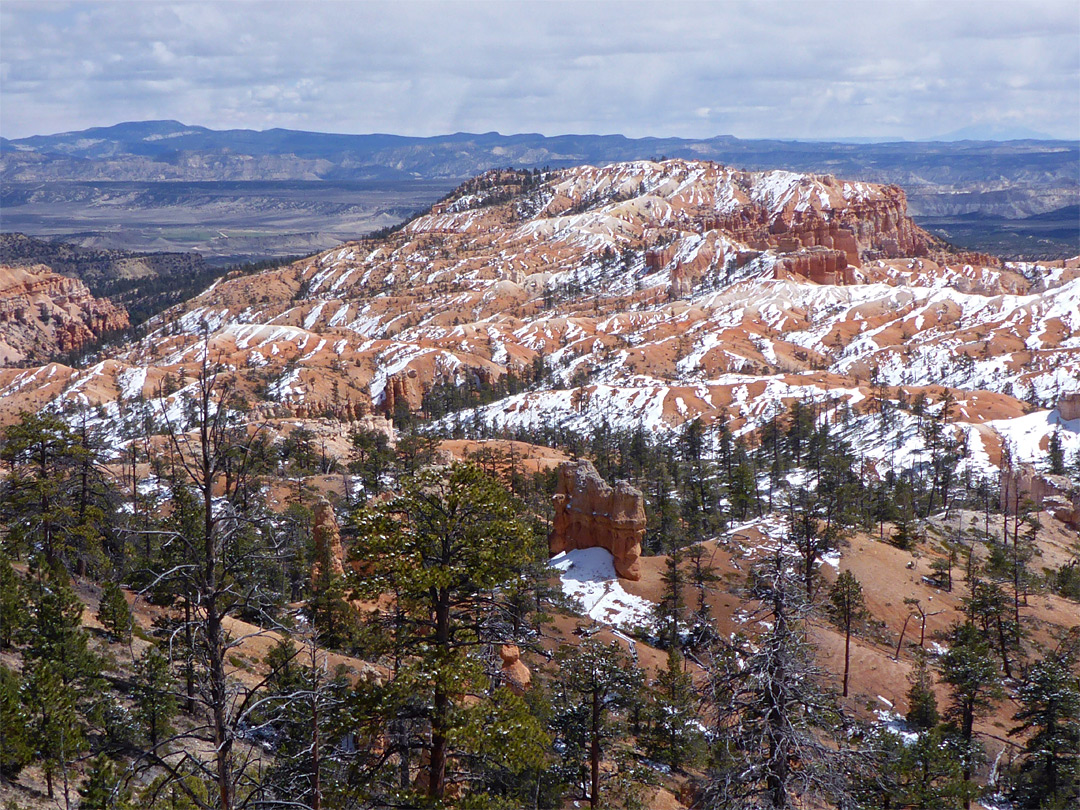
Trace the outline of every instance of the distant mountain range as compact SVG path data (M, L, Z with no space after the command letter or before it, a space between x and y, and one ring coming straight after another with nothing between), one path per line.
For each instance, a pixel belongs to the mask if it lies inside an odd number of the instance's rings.
M59 134L0 140L0 179L4 229L100 247L140 250L197 250L222 262L313 251L395 222L435 201L461 180L494 168L558 168L667 157L711 161L746 170L784 169L901 186L906 191L911 215L932 219L950 218L974 212L1015 221L1080 203L1080 142L1045 140L965 140L877 143L744 140L729 136L697 140L677 138L628 138L620 135L454 134L424 138L384 134L352 135L284 130L215 130L174 121L145 121ZM945 137L959 138L981 132L960 130Z
M840 177L901 184L911 192L927 186L970 189L999 182L1041 188L1078 185L1080 143L1069 141L955 141L949 142L839 143L769 140L744 140L729 136L698 140L675 138L629 138L619 135L455 134L423 138L383 134L345 135L276 129L218 131L174 121L148 121L14 140L0 139L0 181L83 180L87 181L370 180L468 178L493 167L562 167L662 157L711 160L747 170L783 169L833 174ZM1061 205L1042 206L1045 211Z

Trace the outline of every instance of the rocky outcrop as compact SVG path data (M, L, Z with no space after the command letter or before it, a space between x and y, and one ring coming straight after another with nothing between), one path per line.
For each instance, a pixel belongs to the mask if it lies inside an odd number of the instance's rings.
M53 355L77 351L110 332L126 328L130 324L126 311L107 300L94 298L81 281L56 274L42 264L29 267L0 267L0 365L13 365L29 361L43 362Z
M795 278L808 280L818 284L838 284L853 283L854 279L849 269L848 257L843 251L820 247L812 247L798 252L781 256L774 268L775 279Z
M553 497L554 511L553 529L549 536L549 550L552 555L568 550L600 547L612 552L616 573L621 577L632 580L640 579L639 559L646 526L643 494L627 482L619 481L613 487L603 480L588 460L561 463L558 470L557 490Z
M851 185L825 174L825 176L806 176L802 183L807 194L792 194L780 208L759 204L744 205L733 212L721 215L707 214L699 220L698 230L720 230L758 250L774 249L783 252L795 252L803 249L819 247L844 253L849 263L858 267L865 254L890 258L925 255L934 240L908 217L906 194L897 186L872 186L860 183L858 193L852 190ZM758 175L743 173L737 175L739 183L749 187Z
M1080 392L1074 392L1063 395L1058 401L1056 406L1058 410L1060 418L1065 421L1070 421L1076 419L1080 419Z
M307 399L309 400L289 401L284 403L289 415L303 419L312 419L322 417L334 418L346 422L354 422L366 419L370 409L366 401L358 401L348 400L336 402L331 399Z
M313 585L317 586L322 579L344 576L345 555L340 536L340 529L332 505L325 499L320 499L315 506L313 535L315 551L311 574Z
M517 645L506 644L499 647L499 655L502 662L501 674L505 683L512 692L519 695L524 694L531 687L531 671L520 659L520 651Z
M423 399L423 385L418 372L414 369L409 369L404 372L393 374L387 377L383 394L382 409L385 414L392 417L396 410L403 405L410 411L417 411L421 408Z
M1054 518L1074 528L1080 529L1080 493L1067 476L1041 474L1031 465L1025 464L1012 469L1006 468L1000 472L1000 507L1007 514L1016 514L1018 508L1028 501L1037 509L1048 511Z

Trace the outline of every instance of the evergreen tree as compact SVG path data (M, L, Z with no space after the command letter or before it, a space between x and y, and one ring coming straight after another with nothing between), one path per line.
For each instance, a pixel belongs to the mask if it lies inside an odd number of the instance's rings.
M41 765L45 776L48 798L54 798L54 783L58 774L62 777L65 797L69 794L69 766L86 747L85 727L78 715L75 691L65 686L63 674L65 667L55 660L46 659L32 663L27 673L27 704L30 709L30 735L34 749L34 759Z
M831 614L835 622L844 630L845 636L844 669L842 695L847 698L848 691L850 656L850 640L853 628L865 619L866 615L865 601L861 585L849 570L840 573L830 592Z
M907 695L909 709L905 718L909 725L919 730L928 730L936 726L940 719L936 696L933 690L933 681L925 650L919 648L916 652L914 666L909 676L910 686Z
M970 761L970 753L967 747L945 728L940 726L919 734L912 745L902 745L898 769L900 777L894 797L898 806L934 810L959 810L969 804L977 789L964 772Z
M795 548L799 557L799 567L807 601L813 601L819 576L817 568L824 555L837 547L839 539L836 524L826 519L825 504L821 499L805 490L800 489L789 504L788 517L789 528L788 539Z
M682 553L675 549L668 556L661 578L663 585L663 590L660 602L656 606L655 610L660 626L661 646L670 649L677 649L680 643L679 628L685 607L682 590L685 583L685 574L679 567L682 561Z
M385 433L376 430L356 429L351 434L351 441L355 458L349 465L350 472L359 475L363 484L365 493L369 495L376 494L382 490L381 478L389 470L395 459L394 452Z
M364 573L355 580L356 591L361 597L373 599L388 593L394 595L395 609L388 625L376 614L373 627L385 627L396 660L395 687L411 698L426 696L429 733L423 745L428 754L427 793L430 800L442 801L447 789L447 766L466 715L456 696L469 692L480 695L484 679L471 654L486 644L511 642L513 628L500 608L537 552L528 526L519 518L519 510L502 486L473 465L457 464L446 470L420 472L405 483L402 494L390 501L360 509L352 523L355 536L352 552Z
M641 692L640 673L627 655L617 643L606 645L588 638L579 646L562 647L556 655L561 677L554 684L554 726L557 744L564 762L570 771L572 780L582 787L582 795L593 809L602 805L601 763L610 750L610 744L618 735L617 713L635 704Z
M19 422L7 427L0 438L0 460L8 464L11 472L0 482L0 520L7 524L9 550L41 549L50 565L62 563L75 573L85 574L87 567L101 562L101 539L107 524L108 488L95 462L95 454L85 433L77 434L57 414L21 412Z
M1020 709L1013 718L1021 724L1009 733L1029 735L1024 743L1023 755L1011 797L1019 808L1052 808L1056 810L1075 806L1080 800L1080 675L1077 671L1076 655L1070 650L1059 648L1032 666L1019 691Z
M952 625L948 635L949 649L940 657L938 662L942 678L950 687L950 701L945 716L958 726L959 738L963 747L963 760L962 777L965 783L971 783L971 777L981 751L974 738L974 720L991 708L1002 696L989 644L975 625L968 621ZM969 798L965 803L965 807L971 806Z
M347 793L348 769L364 766L346 755L349 740L364 743L362 733L351 736L360 726L349 702L349 683L343 672L329 673L325 653L320 652L312 634L302 649L286 636L271 650L265 661L272 671L267 682L267 694L263 699L260 719L275 730L275 762L261 784L271 796L281 800L298 802L314 810L343 803Z
M79 806L79 810L130 810L130 792L126 789L116 767L115 762L103 754L94 759L84 785L77 791L82 798Z
M21 696L21 683L17 674L5 666L0 665L0 777L5 780L15 780L22 768L33 760L33 750L28 731L29 718Z
M133 620L131 610L119 585L114 582L109 582L104 587L100 601L97 617L99 621L105 629L115 640L127 643L131 642L133 627Z
M709 561L706 557L706 551L703 545L695 545L686 552L690 562L689 580L696 593L693 616L693 624L691 645L696 645L715 635L715 629L709 612L708 591L720 578L713 570Z
M152 748L156 749L159 743L173 733L172 720L178 712L178 706L175 690L177 684L171 673L168 660L156 647L149 647L143 654L136 665L133 695L136 705L136 715Z
M1007 677L1012 678L1012 655L1019 652L1015 643L1016 635L1012 628L1013 622L1008 597L1000 586L995 583L980 579L973 575L970 596L963 600L964 610L970 621L978 626L984 636L1000 656L1003 671Z
M658 675L649 692L650 729L648 736L648 750L650 755L678 770L695 760L703 739L696 713L696 697L692 678L683 668L683 658L677 648L671 648L668 653L666 668Z
M915 524L914 517L909 510L910 508L906 502L897 503L897 510L895 514L895 529L888 541L893 545L902 550L912 550L922 539Z
M28 616L25 605L26 598L25 589L6 555L0 552L0 650L10 648L21 635L28 620Z
M1049 441L1047 453L1050 473L1054 475L1066 475L1064 452L1059 429L1055 429L1051 434Z
M760 514L760 505L757 499L757 489L753 470L749 461L745 460L735 466L727 484L732 513L738 520L746 520L752 512Z
M66 572L61 567L54 567L46 572L38 571L28 588L32 600L32 618L27 627L25 657L31 663L50 663L50 671L58 676L65 691L81 697L90 692L101 667L101 660L89 649L89 636L81 621L84 606L72 588Z

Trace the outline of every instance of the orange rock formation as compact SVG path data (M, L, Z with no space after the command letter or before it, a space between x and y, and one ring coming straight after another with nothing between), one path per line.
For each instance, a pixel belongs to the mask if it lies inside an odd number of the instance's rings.
M1036 508L1045 509L1056 519L1074 528L1080 528L1080 490L1075 490L1067 476L1045 475L1040 473L1031 465L1025 464L1012 469L1004 468L1000 475L1000 506L1006 514L1015 514L1018 506L1029 500Z
M506 644L499 647L499 655L502 661L502 676L509 689L516 694L521 695L531 687L531 673L529 669L520 659L520 651L517 645Z
M1073 392L1062 396L1057 403L1057 407L1061 420L1070 421L1076 419L1080 419L1080 392Z
M45 360L52 354L76 351L108 332L125 328L130 324L126 311L107 300L94 298L81 281L56 274L43 264L29 267L0 267L0 364L15 364L27 360Z
M340 530L331 504L325 499L320 499L315 507L313 537L314 535L315 553L311 575L313 584L317 584L324 574L323 565L328 566L328 574L333 577L343 576L345 555L340 536Z
M568 550L601 547L612 553L617 574L625 579L640 580L639 560L646 524L643 493L623 480L612 487L600 477L590 461L581 460L576 462L565 462L559 466L557 489L553 499L555 513L552 532L549 536L549 550L552 555Z
M388 415L394 414L399 402L403 402L410 411L416 411L420 409L423 398L423 386L418 373L415 369L410 369L405 372L390 375L387 379L384 391L383 410Z

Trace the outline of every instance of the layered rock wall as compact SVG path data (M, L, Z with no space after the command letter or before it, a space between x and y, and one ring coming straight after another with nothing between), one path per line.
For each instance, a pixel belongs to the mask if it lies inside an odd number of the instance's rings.
M781 256L774 268L774 277L778 279L789 278L805 279L820 284L843 284L852 283L854 279L853 275L849 270L849 260L843 251L820 247L816 247Z
M390 375L386 380L382 404L382 410L388 416L392 417L401 402L409 411L417 411L421 409L423 398L423 383L416 369L408 369L407 371Z
M28 361L44 361L56 354L77 351L107 333L125 328L130 324L126 311L107 300L94 298L81 281L56 274L42 264L29 267L0 267L0 364L12 365Z
M632 580L640 579L639 559L646 526L643 493L624 481L617 482L614 487L603 480L588 460L565 462L558 467L557 493L553 496L554 512L553 529L549 536L549 549L552 556L567 550L600 547L612 552L616 573L621 577Z

